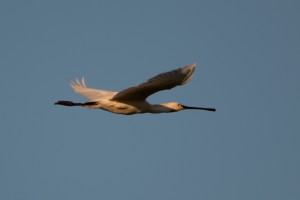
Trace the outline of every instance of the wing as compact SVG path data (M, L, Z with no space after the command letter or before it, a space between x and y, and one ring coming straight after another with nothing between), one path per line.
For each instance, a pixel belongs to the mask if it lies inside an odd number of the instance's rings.
M164 90L171 89L177 86L182 85L190 81L196 66L195 62L182 68L160 74L137 86L133 87L131 87L120 92L115 96L114 95L113 100L144 100L149 96L159 91Z
M71 82L70 85L75 92L88 98L89 100L94 101L104 99L110 99L118 93L116 92L108 91L104 90L100 90L89 88L87 87L85 83L84 79L83 77L81 81L80 82L77 78L75 82Z

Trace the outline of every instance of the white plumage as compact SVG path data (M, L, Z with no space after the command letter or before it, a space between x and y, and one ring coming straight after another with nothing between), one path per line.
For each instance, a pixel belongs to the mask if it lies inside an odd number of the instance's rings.
M88 98L89 100L94 101L98 101L104 99L110 99L118 93L118 92L107 91L105 90L101 90L89 88L86 86L84 78L82 78L81 82L77 79L76 78L76 82L71 82L70 85L75 92Z
M146 101L147 97L157 92L164 90L171 89L177 86L185 84L190 81L195 70L196 64L191 64L181 68L160 74L151 78L147 81L137 86L131 87L126 89L119 92L116 92L104 90L100 90L87 87L83 78L80 82L77 78L75 82L71 82L70 85L75 92L86 97L91 101L83 103L74 103L70 101L59 101L54 104L69 106L82 106L88 108L99 108L111 112L119 114L126 114L149 113L158 113L173 112L182 110L187 109L197 109L211 111L215 111L215 108L190 107L182 105L176 102L172 102L160 104L156 104L152 105Z

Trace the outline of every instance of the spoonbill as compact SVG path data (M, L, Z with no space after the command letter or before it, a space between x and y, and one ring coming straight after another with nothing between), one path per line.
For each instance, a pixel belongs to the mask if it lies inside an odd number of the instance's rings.
M88 108L102 109L114 113L128 115L142 113L165 113L181 111L181 110L194 109L210 111L216 111L216 108L192 107L183 105L177 102L171 102L159 104L151 104L146 101L147 97L157 92L164 90L171 89L177 86L183 85L190 81L195 70L196 65L194 62L193 64L187 65L181 68L163 73L153 77L141 84L133 87L128 88L119 92L115 92L111 91L94 89L86 86L84 78L80 81L77 78L75 82L71 82L70 85L75 92L88 98L90 101L82 103L75 103L71 101L57 101L54 105L73 106L80 106Z

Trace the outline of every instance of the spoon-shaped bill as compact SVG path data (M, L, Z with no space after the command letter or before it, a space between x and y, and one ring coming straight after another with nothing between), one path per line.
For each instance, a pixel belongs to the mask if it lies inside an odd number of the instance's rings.
M197 107L193 107L181 105L184 109L195 109L202 110L211 111L215 112L217 110L215 108L211 108Z

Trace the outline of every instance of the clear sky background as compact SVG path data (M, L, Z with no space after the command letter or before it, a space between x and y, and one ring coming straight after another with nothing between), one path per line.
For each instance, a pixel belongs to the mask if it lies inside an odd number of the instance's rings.
M17 1L1 0L0 5L0 87L1 93L0 118L0 200L71 200L92 199L119 200L190 200L194 199L217 200L265 200L300 199L300 89L300 24L300 3L296 0L262 0L242 1L238 0L218 1L207 0L131 1L43 1L39 0ZM100 110L54 106L56 100L85 101L85 98L74 93L67 84L78 77L85 77L87 84L91 87L116 91L138 84L159 73L177 68L193 62L197 62L197 69L191 82L184 86L153 95L148 101L155 103L178 101L185 105L216 107L218 112L192 111L156 115L150 114L128 116L116 115Z

